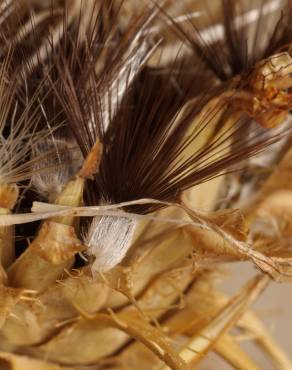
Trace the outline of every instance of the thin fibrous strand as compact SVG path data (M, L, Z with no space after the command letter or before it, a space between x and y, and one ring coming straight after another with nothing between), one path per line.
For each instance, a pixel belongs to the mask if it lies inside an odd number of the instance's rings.
M202 14L202 12L200 11L194 11L196 12L189 13L185 15L181 15L176 17L175 16L173 20L177 23L183 23L189 21L189 19L194 18L200 17ZM149 33L158 33L162 31L164 29L170 27L168 26L173 24L173 21L167 20L165 21L167 22L161 22L163 23L154 26L150 28Z
M1 57L5 57L7 51L13 47L15 55L14 54L13 63L15 67L26 63L29 54L28 50L35 48L43 44L41 43L37 44L29 41L36 33L44 27L44 28L48 27L47 21L52 21L52 15L51 11L47 10L35 13L31 3L31 1L27 2L19 0L13 0L12 2L10 14L0 27Z
M59 13L58 9L52 8L50 14L59 19L54 27L49 27L51 28L46 37L42 40L35 36L35 40L39 46L37 50L28 58L25 61L20 67L20 74L26 74L27 70L32 71L35 67L39 65L47 59L48 59L50 53L54 48L54 47L60 43L63 35L66 30L63 23L64 19L63 17L58 17ZM74 0L71 2L65 4L66 16L67 28L78 15L80 10L80 5L78 0ZM34 24L35 22L33 18L31 20L33 29L36 30Z
M14 10L15 9L15 5L13 0L4 0L6 1L2 1L0 7L0 26L2 25Z
M110 10L105 9L101 6L95 17L91 18L92 29L85 33L85 39L81 37L81 16L76 27L71 34L67 33L64 42L54 55L53 63L57 70L57 77L51 74L49 77L51 82L57 79L59 83L56 87L55 91L59 101L65 114L66 120L71 128L85 157L95 142L99 134L97 127L93 124L89 125L96 103L94 94L90 95L87 90L91 85L96 89L97 80L92 82L92 71L104 64L103 55L109 51L111 42L117 36L117 14L113 14L112 27L108 30L101 30L103 19L103 13ZM116 64L115 58L113 56L107 65L106 76L110 76L113 68ZM71 49L69 56L65 52L69 45ZM98 117L93 117L94 121Z
M88 154L98 137L102 135L101 131L106 132L110 122L116 114L124 96L136 76L155 49L155 46L148 45L145 32L158 11L150 9L132 21L124 35L119 36L115 26L108 34L100 33L96 29L91 35L94 39L86 39L86 49L82 50L82 46L72 40L73 48L72 58L68 60L61 50L54 58L55 65L58 78L51 74L49 78L67 120L85 157ZM85 52L85 60L79 55L81 51ZM117 19L115 14L113 20ZM97 16L101 16L100 11ZM94 24L98 24L97 20Z
M226 80L235 75L244 72L260 60L267 58L285 48L288 48L292 40L292 27L290 22L292 14L292 5L290 1L262 0L258 8L253 9L249 2L247 6L243 1L235 2L232 0L221 0L221 7L223 16L222 20L222 24L211 26L210 29L200 29L199 24L190 19L188 29L181 26L180 24L173 22L175 30L191 45L196 54L204 60L209 68L215 73L220 80ZM272 30L267 32L268 27ZM270 28L271 23L274 25Z
M18 92L23 105L27 105L27 99L34 95L38 95L38 100L41 99L44 110L48 116L48 121L52 122L53 126L63 121L64 117L60 112L56 97L51 92L51 86L43 82L43 77L51 70L54 63L52 54L56 55L59 53L65 58L78 77L81 71L88 65L82 57L85 52L87 41L94 42L94 35L92 40L87 39L83 33L87 32L81 24L84 23L84 13L89 13L92 18L89 23L92 23L95 12L94 10L91 15L89 11L93 9L93 5L88 6L81 1L75 0L73 3L68 1L64 2L64 9L60 15L60 9L51 3L51 8L46 10L42 14L30 15L24 26L19 19L19 23L23 28L23 32L27 33L31 39L27 50L26 44L23 45L22 40L23 36L20 29L15 41L15 44L13 61L22 61L22 64L13 68L12 71L16 70L20 77L19 85L24 88ZM42 15L46 22L38 22L41 24L36 24L38 20ZM100 46L95 45L95 49L100 49ZM81 74L86 80L85 72ZM96 7L97 2L94 2L94 7ZM32 32L27 32L28 28ZM35 99L36 107L38 104Z
M36 170L34 167L36 162L45 160L46 155L42 154L31 158L31 152L34 147L38 145L40 141L49 136L51 130L45 129L39 130L39 123L41 119L41 113L38 105L34 107L35 100L38 95L38 89L35 93L33 97L29 100L24 109L19 105L16 94L18 77L14 75L10 76L8 72L9 71L10 56L1 64L0 71L0 182L6 184L17 183L24 180L29 179ZM51 152L50 155L52 158L56 156L56 152Z
M12 28L7 20L5 27L0 28L1 50L1 56L4 57L9 49L13 46L12 71L19 75L20 85L29 89L24 93L24 97L34 93L35 84L38 86L38 81L43 79L43 70L47 71L52 65L52 58L51 54L57 50L63 50L65 56L67 49L65 51L65 42L66 36L72 28L78 28L78 38L84 39L82 32L85 32L84 27L84 17L93 16L90 12L94 13L93 4L96 8L97 1L87 5L81 0L77 0L69 1L65 0L62 6L53 2L49 2L47 6L40 10L35 11L32 5L23 3L19 0L15 0L15 4L22 6L22 12L16 12L13 21L14 26ZM25 82L29 80L29 85Z
M43 61L42 66L43 71L41 73L49 73L50 77L50 89L51 82L55 83L55 79L58 78L58 72L54 68L57 59L57 64L62 64L64 59L69 66L70 70L75 72L78 79L80 75L84 76L85 73L80 74L80 71L88 66L89 62L84 59L84 43L83 37L81 34L85 30L81 30L82 16L82 9L80 4L77 18L75 21L76 25L70 23L69 11L66 6L65 9L64 14L61 20L62 26L62 33L63 37L60 41L58 45L51 43L48 50L47 60ZM44 102L45 111L53 120L58 121L58 117L62 120L65 118L60 113L60 109L55 94L50 94ZM70 102L72 103L76 101L75 96L73 99L71 93L70 98L74 100ZM65 88L67 89L67 84L69 80L66 77L66 84ZM76 108L73 113L69 110L70 114L74 114L76 112ZM76 105L77 104L72 104L72 110ZM65 72L66 66L63 71L67 76L67 72Z
M4 55L7 48L13 46L14 48L21 47L21 43L26 41L24 40L29 37L35 33L36 28L41 27L41 25L51 17L52 17L52 11L47 9L39 13L31 15L31 16L23 25L20 20L19 30L18 30L16 35L13 35L5 40L5 44L1 51L1 55ZM55 9L54 14L58 16L62 14L62 9ZM1 37L4 38L4 35Z

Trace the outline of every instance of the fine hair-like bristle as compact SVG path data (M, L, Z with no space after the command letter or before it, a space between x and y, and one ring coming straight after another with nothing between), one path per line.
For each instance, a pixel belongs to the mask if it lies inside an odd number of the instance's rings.
M103 153L98 174L95 177L89 202L96 204L101 202L112 203L147 198L152 198L163 201L177 201L181 193L185 190L215 177L277 140L277 137L266 136L255 127L248 140L241 134L248 126L249 118L236 118L231 126L227 123L228 115L220 117L225 105L232 101L232 97L210 105L200 117L200 112L213 96L221 92L216 89L207 89L184 110L182 106L187 100L193 87L190 82L183 92L172 88L172 83L180 81L184 69L178 67L173 74L174 68L168 66L166 70L169 81L163 80L159 86L155 80L146 87L143 72L138 69L134 77L130 79L131 69L125 71L126 80L120 81L121 62L126 63L123 59L131 44L128 40L137 40L137 29L130 27L126 48L119 49L109 69L105 66L102 79L94 69L86 68L77 77L61 55L56 59L57 77L55 81L49 76L50 82L60 104L63 117L72 130L84 156L87 156L98 137L103 144ZM209 130L214 130L214 136L207 142L205 147L195 146ZM142 213L153 211L156 207L138 206L132 208ZM135 48L132 53L139 58L140 49ZM234 140L231 151L229 151L230 140ZM141 24L149 19L144 17ZM217 119L216 127L211 127ZM201 73L199 66L196 75ZM112 81L116 81L114 89ZM105 104L104 95L108 99Z
M141 93L140 86L133 93L133 99L128 104L132 107L124 113L122 109L112 123L108 133L102 140L104 144L104 150L98 174L94 177L101 202L111 203L134 200L141 198L152 198L163 201L178 201L181 192L193 186L198 185L217 176L243 160L255 154L277 139L276 137L268 138L256 126L248 141L243 137L238 137L238 133L245 129L250 119L243 118L234 120L231 127L222 113L224 103L218 101L214 104L207 94L190 103L187 110L181 107L181 98L177 93L165 100L164 97L169 91L167 83L159 89L154 85ZM135 210L143 213L151 211L152 207L136 206ZM208 137L209 130L214 130L210 138L201 147L200 143L203 137ZM234 140L233 150L229 151L230 140Z
M33 100L29 101L24 110L20 108L16 93L17 89L17 76L13 75L9 75L9 70L10 55L0 66L0 108L1 112L0 119L0 137L1 141L0 154L0 179L1 183L16 183L31 178L34 161L40 158L31 158L30 155L33 147L40 141L41 137L45 137L48 133L47 131L38 131L40 118L40 111L33 108Z
M71 369L186 370L200 367L199 362L212 351L222 358L220 363L214 362L214 369L224 366L223 361L237 369L257 369L268 364L280 369L292 369L292 362L277 345L277 335L269 336L260 320L249 308L271 280L284 281L292 279L292 237L291 112L292 105L291 0L278 0L0 0L0 368L18 370ZM232 266L232 286L255 274L243 288L230 297L224 279L228 266ZM247 349L238 342L238 330L251 342ZM263 300L264 311L270 309ZM249 346L253 341L256 351Z
M224 81L235 75L242 73L254 66L257 62L281 51L289 49L289 45L292 41L292 28L291 24L292 8L291 1L265 0L261 1L259 5L255 3L251 2L227 0L221 0L221 11L222 15L221 22L208 28L201 28L197 20L189 19L188 27L184 27L178 23L173 22L175 30L187 41L194 51L196 55L203 59L207 65L219 79ZM205 11L210 14L210 20L214 16L210 10L206 7Z
M147 28L158 11L151 9L133 19L124 34L120 35L116 25L116 13L110 17L110 28L105 30L99 30L101 22L100 18L106 10L101 7L95 18L91 20L92 28L85 36L84 41L78 38L79 30L78 26L70 40L70 32L66 36L67 46L63 45L53 53L52 63L53 67L47 77L50 85L61 107L61 111L64 115L67 123L71 129L85 157L97 139L103 135L101 131L106 131L111 121L117 112L124 96L138 73L144 65L155 48L155 44L146 38ZM64 53L69 45L69 56Z

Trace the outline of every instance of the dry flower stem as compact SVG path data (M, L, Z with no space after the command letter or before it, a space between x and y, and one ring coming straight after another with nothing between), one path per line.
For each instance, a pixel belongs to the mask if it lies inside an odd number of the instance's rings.
M227 362L237 370L262 370L241 348L237 342L235 338L228 334L224 334L226 335L221 336L219 340L214 344L214 351L218 354Z
M180 352L180 356L188 363L196 364L204 357L203 355L207 352L210 347L212 347L219 337L232 327L236 323L246 310L249 305L253 303L253 302L267 285L270 279L266 276L257 276L246 285L242 291L227 303L225 307L221 310L204 326L201 329L196 331L196 333L190 341L187 347ZM165 366L162 370L168 370Z

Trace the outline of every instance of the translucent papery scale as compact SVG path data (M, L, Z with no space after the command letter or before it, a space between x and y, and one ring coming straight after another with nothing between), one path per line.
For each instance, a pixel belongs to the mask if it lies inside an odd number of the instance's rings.
M33 150L33 154L36 158L43 157L45 158L41 161L37 161L34 166L34 173L31 179L33 185L39 194L50 201L54 201L54 199L60 192L66 184L68 182L75 176L82 163L82 155L77 145L65 139L61 139L55 138L53 135L38 143Z
M6 139L2 139L1 147L0 151L1 159L0 158L1 167L0 171L4 181L7 183L12 183L31 178L32 172L32 164L35 159L30 157L32 147L33 147L40 138L41 134L29 134L26 132L21 132L21 130L15 138L13 133ZM47 133L42 132L43 136Z

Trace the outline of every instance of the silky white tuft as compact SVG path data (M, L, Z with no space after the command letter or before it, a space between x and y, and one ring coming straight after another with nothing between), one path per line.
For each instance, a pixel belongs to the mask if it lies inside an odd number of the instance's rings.
M137 220L130 219L125 217L102 216L100 217L94 217L90 226L87 237L88 254L95 257L92 267L92 272L107 271L119 264L125 256L131 245L134 233L138 223Z

